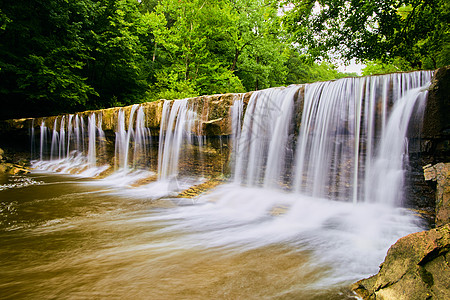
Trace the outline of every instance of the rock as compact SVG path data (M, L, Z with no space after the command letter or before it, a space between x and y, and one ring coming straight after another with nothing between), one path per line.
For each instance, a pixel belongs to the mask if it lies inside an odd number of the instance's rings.
M12 161L10 157L6 157L4 150L0 148L0 174L9 174L11 175L26 174L30 172L28 168L25 165L28 163L24 161L19 162L19 164L15 164L10 162Z
M432 83L429 89L427 104L424 117L423 132L423 138L442 136L450 127L450 120L448 116L450 112L450 66L446 67L443 67L437 70L432 80Z
M429 165L424 167L424 174L425 180L431 180L437 182L436 193L436 226L440 226L446 224L450 222L450 163L438 163L433 166Z
M392 299L399 300L406 299L410 300L417 299L450 299L450 256L449 252L450 248L450 224L432 230L411 234L398 240L388 251L386 258L380 267L379 273L367 279L363 279L352 285L352 290L364 299Z
M9 174L14 175L24 174L28 174L30 171L30 170L22 166L17 165L13 164L12 163L9 170Z
M177 197L182 198L194 198L214 188L220 184L223 183L223 180L219 178L213 178L205 182L191 187L179 193Z

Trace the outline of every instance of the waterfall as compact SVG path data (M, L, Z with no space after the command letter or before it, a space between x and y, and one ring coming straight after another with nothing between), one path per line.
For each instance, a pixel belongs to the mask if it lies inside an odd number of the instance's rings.
M31 141L30 158L33 159L34 159L35 155L35 130L34 125L35 121L33 118L32 123L32 125L29 133L31 138L30 143Z
M80 119L80 116L76 115L75 120L75 127L74 131L75 131L76 142L76 146L75 146L77 151L84 152L84 122L82 116Z
M350 202L384 202L397 205L401 202L404 164L408 162L407 135L410 118L419 116L425 104L426 93L421 90L430 82L432 71L417 72L355 78L344 78L338 80L270 89L253 92L247 103L242 95L235 95L229 110L231 144L232 150L229 158L232 182L243 185L288 190L317 198L325 198ZM215 139L214 149L205 144L202 133L204 123L197 121L197 110L204 112L201 121L207 122L210 106L197 107L198 102L183 99L163 102L160 122L158 151L152 151L150 128L146 127L145 107L138 104L118 110L114 148L114 157L109 157L118 171L126 173L132 171L157 171L159 181L178 177L180 170L194 169L203 175L204 170L223 167L222 156L228 146L228 137ZM46 128L45 120L41 123L39 141L32 139L32 144L40 145L39 154L40 161L50 160L56 163L61 160L73 170L77 165L77 172L108 162L105 135L102 129L102 114L91 113L85 122L83 114L72 114L55 118L52 132ZM221 161L210 162L214 156L220 156ZM187 166L180 169L181 160ZM197 138L193 140L194 132L198 133ZM150 169L155 160L157 165Z
M53 129L50 154L50 159L53 160L55 159L56 153L59 153L59 147L58 149L59 143L59 134L57 130L57 128L58 122L57 124L58 118L56 118L54 122Z
M97 155L96 159L98 160L104 156L106 151L106 137L104 132L102 129L102 116L103 115L99 114L97 124L97 138L96 140L97 144L96 149L97 147Z
M103 155L105 140L105 135L101 128L102 120L100 115L96 121L96 116L93 112L88 118L87 131L87 136L85 137L84 121L82 116L77 114L58 117L54 119L51 140L49 142L47 136L49 132L44 119L40 125L39 155L39 160L33 161L34 168L39 169L64 173L77 174L89 177L96 176L107 169L108 165L98 166L97 161L98 155ZM48 145L50 142L50 154L48 157ZM84 143L87 142L87 149Z
M231 139L233 144L232 147L232 155L231 159L232 171L231 169L232 174L236 174L236 158L239 152L239 143L241 135L242 124L242 120L244 109L244 101L243 96L233 102L231 109L232 130Z
M427 91L420 88L416 88L410 90L401 97L395 104L380 143L379 149L372 168L367 173L367 177L366 182L370 182L372 186L367 186L366 189L367 194L365 200L373 202L391 204L401 204L402 196L402 189L404 178L404 170L403 165L408 162L408 141L406 137L410 118L415 113L422 117L425 108Z
M96 165L96 121L95 114L91 114L88 118L88 150L87 161L89 166L91 167L95 167Z
M125 113L123 109L119 110L115 144L115 161L116 169L120 169L128 173L130 166L135 169L146 166L148 157L147 154L151 145L151 134L149 129L145 127L145 114L143 108L138 105L133 105L131 108L128 120L128 129L125 128Z
M58 154L59 152L58 159L63 159L65 156L65 116L63 116L61 120L60 126L59 139L59 149Z
M122 169L127 172L129 168L129 157L130 143L134 134L133 122L134 118L134 114L138 107L138 105L133 105L129 116L128 125L128 130L126 130L125 126L125 112L121 109L118 114L118 121L116 135L115 152L116 168Z
M70 114L68 120L67 140L67 150L66 157L69 157L71 149L70 146L73 133L73 123L72 125L73 116L74 115Z
M151 134L150 129L145 127L145 114L143 108L139 107L136 117L136 121L134 139L133 163L133 168L137 168L139 166L144 166L147 164L146 160L149 159L149 155L151 155Z
M45 121L44 119L41 123L40 128L40 160L42 161L44 160L44 156L46 152L47 142L47 128L45 125Z
M288 143L290 133L289 130L293 114L294 98L299 88L298 86L294 86L284 89L271 89L263 91L259 91L252 94L245 114L241 131L237 129L232 129L239 135L237 145L235 169L234 177L236 182L245 183L249 185L263 185L267 187L278 185L283 175L284 168L283 168L289 148Z
M402 168L407 152L405 141L410 118L415 111L423 111L425 95L420 89L431 81L431 73L426 71L359 78L346 78L334 81L314 83L302 86L293 86L282 89L270 89L253 93L248 104L241 130L237 117L233 119L233 132L236 136L235 146L234 181L251 186L257 185L266 187L287 186L297 192L315 197L357 202L362 201L396 203L402 186ZM293 112L295 100L303 103L302 116L295 143L293 139ZM239 101L231 111L237 115L239 110ZM303 96L296 97L303 87ZM295 151L295 160L291 157Z
M164 101L163 112L161 121L159 147L158 168L158 177L163 180L173 178L178 175L178 164L181 150L184 145L191 142L191 131L195 122L196 114L193 109L189 108L187 99L182 100L168 101Z

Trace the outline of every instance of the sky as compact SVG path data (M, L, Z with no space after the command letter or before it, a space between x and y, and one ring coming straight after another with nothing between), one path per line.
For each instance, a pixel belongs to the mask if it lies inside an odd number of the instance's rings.
M365 64L357 63L353 60L352 60L349 65L344 65L336 64L338 67L338 71L345 73L357 73L358 75L362 75L362 69L366 66Z

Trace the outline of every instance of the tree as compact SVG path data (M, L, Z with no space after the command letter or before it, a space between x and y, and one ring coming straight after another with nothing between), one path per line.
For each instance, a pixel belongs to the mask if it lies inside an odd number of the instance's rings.
M190 0L186 1L168 0L161 0L150 15L152 31L155 37L155 44L156 54L154 59L159 66L156 70L155 97L162 98L179 98L204 94L220 93L236 91L242 91L242 85L239 80L229 68L229 56L227 52L227 37L233 26L233 17L230 13L230 8L227 1L208 1Z
M362 69L362 75L364 76L380 74L384 74L398 72L411 70L411 64L402 58L398 57L394 59L390 63L386 63L380 60L370 61L366 62L366 67Z
M298 43L300 47L316 58L326 58L331 53L347 60L354 58L362 60L375 60L380 59L384 62L390 62L399 57L405 59L414 68L435 68L449 63L449 33L450 5L446 0L320 0L294 0L292 9L287 12L283 19L283 24L291 36L291 41Z
M80 107L85 104L90 95L97 94L86 82L81 70L89 59L89 54L82 37L83 25L80 19L87 13L82 10L76 14L71 13L81 8L76 3L61 1L19 1L9 2L3 6L3 12L9 21L0 35L0 67L1 97L5 100L6 113L10 107L15 107L24 111L28 109L40 111L44 108L48 111Z
M91 28L91 35L84 41L89 47L92 59L85 70L88 80L98 93L98 97L91 97L90 108L97 108L114 105L127 105L142 101L148 87L149 73L149 60L152 49L148 17L140 12L138 2L134 0L103 0L96 3L96 15Z
M285 84L287 71L285 63L287 58L284 52L290 47L284 42L277 11L276 2L264 0L233 0L233 10L236 15L236 26L230 36L230 46L234 54L231 70L235 71L238 76L247 90L257 90Z
M4 100L2 112L9 117L57 113L103 107L115 104L119 101L124 104L129 104L140 100L147 88L147 62L146 58L147 48L148 27L139 11L139 2L132 0L71 0L50 0L46 1L36 0L26 1L18 0L6 2L2 7L0 36L0 97Z

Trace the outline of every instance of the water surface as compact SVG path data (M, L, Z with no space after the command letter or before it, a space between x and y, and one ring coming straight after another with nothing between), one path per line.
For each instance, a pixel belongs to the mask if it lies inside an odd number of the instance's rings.
M406 210L368 204L354 205L348 203L305 197L298 194L226 184L199 198L191 199L174 198L169 189L164 197L164 185L153 184L137 187L111 185L106 181L46 173L34 173L26 176L0 178L0 293L2 299L230 299L354 299L347 287L356 280L376 273L390 244L403 235L420 230L420 222Z

